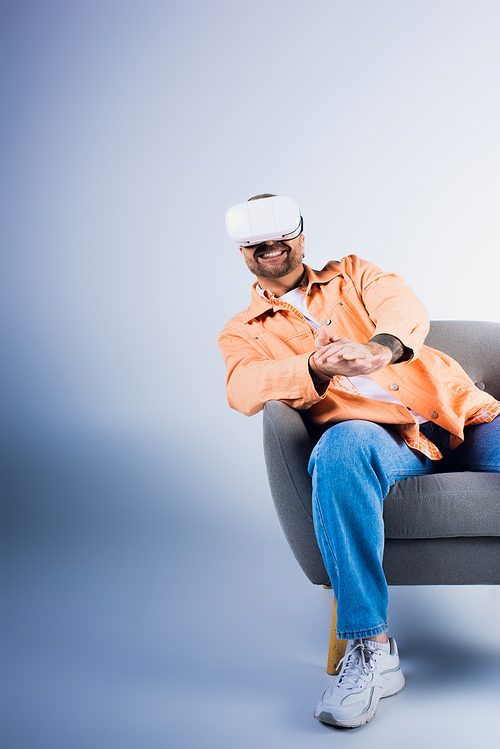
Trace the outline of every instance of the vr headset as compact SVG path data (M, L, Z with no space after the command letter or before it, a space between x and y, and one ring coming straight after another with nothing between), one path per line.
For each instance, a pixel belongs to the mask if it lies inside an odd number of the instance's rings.
M226 213L226 226L229 236L241 246L255 245L263 242L275 240L286 241L299 236L302 231L303 223L298 204L291 198L279 196L261 198L232 206Z

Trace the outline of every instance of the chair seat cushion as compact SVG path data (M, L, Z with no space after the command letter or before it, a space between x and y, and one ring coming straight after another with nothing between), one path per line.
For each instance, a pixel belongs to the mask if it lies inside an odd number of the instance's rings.
M385 538L404 539L487 536L500 536L500 474L491 473L461 472L407 478L399 481L393 486L384 501Z

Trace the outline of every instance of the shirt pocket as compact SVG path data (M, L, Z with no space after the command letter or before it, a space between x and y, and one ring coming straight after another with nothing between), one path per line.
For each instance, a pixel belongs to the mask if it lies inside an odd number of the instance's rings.
M376 326L369 316L368 312L356 292L353 285L343 289L345 292L332 308L330 315L331 322L333 326L333 332L340 337L345 337L360 342L364 342L372 336Z

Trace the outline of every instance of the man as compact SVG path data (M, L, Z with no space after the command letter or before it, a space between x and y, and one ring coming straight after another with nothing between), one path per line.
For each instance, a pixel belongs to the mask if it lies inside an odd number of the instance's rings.
M297 204L288 198L264 193L228 210L226 221L229 235L238 242L248 268L256 277L250 307L228 321L218 341L227 366L228 404L249 416L259 411L268 400L281 400L295 408L306 409L311 420L326 427L311 455L309 467L313 482L313 515L317 540L337 599L337 637L349 641L340 673L318 702L315 715L322 722L345 727L357 727L373 719L379 699L397 693L404 685L396 641L387 636L388 591L382 566L384 540L383 501L393 483L402 478L447 470L500 471L500 403L477 388L455 360L423 345L430 325L425 308L400 278L352 255L328 264L316 272L303 263L305 242L302 219Z

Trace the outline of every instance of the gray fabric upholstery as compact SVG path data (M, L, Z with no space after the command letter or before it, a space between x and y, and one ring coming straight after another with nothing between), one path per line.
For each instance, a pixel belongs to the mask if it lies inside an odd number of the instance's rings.
M500 584L500 474L463 472L409 478L398 482L391 489L384 503L384 518L386 530L384 569L389 584ZM271 401L264 407L264 449L271 492L284 533L297 560L308 578L315 584L328 584L328 577L316 542L312 520L311 499L311 480L307 470L308 458L319 433L301 413L278 401ZM500 399L500 324L470 321L433 321L426 343L458 360L478 386Z

